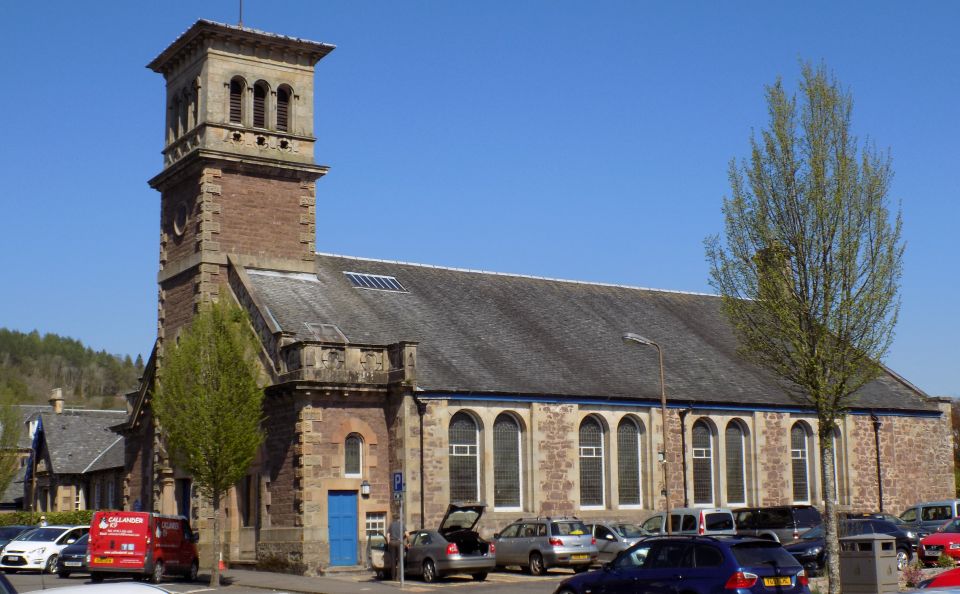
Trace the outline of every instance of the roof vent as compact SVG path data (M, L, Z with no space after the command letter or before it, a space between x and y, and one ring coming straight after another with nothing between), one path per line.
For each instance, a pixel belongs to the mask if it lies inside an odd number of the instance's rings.
M396 292L408 292L399 282L395 277L352 272L343 272L354 287L359 288Z
M317 341L330 342L349 343L349 340L336 324L325 324L304 322L308 330Z

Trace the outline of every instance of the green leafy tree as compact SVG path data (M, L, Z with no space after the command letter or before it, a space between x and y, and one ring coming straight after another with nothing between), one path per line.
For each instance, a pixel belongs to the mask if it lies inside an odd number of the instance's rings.
M11 399L7 397L0 397L0 493L5 492L20 468L18 449L20 435L24 431L23 422L18 407L14 405Z
M220 511L222 500L230 488L245 476L263 439L261 427L263 392L258 383L257 345L246 314L231 302L205 305L175 343L167 340L156 391L152 404L173 461L191 475L201 495L209 501L213 510L213 561L211 571L211 588L219 585Z
M890 213L887 194L892 173L889 156L858 142L851 132L852 97L825 68L803 64L799 106L796 96L788 96L780 80L765 90L769 116L768 127L751 140L751 153L747 162L729 164L731 196L723 200L725 238L711 237L705 241L713 286L722 295L724 309L739 338L742 354L775 373L789 395L816 410L824 491L829 593L840 592L832 435L854 392L881 373L880 361L890 346L899 309L899 287L903 249L900 212Z

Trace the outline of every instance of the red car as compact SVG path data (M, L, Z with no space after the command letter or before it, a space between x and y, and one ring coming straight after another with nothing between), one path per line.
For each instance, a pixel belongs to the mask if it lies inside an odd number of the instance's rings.
M934 588L952 586L960 586L960 568L950 570L946 571L920 583L917 587L926 588Z
M942 553L956 559L960 559L960 519L955 519L941 526L937 531L923 538L918 548L918 559L925 565L934 565Z

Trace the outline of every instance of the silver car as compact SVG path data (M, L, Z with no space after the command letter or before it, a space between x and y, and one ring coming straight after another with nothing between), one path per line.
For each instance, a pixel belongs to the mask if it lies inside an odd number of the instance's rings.
M463 573L471 575L475 581L483 581L496 566L495 547L480 537L474 529L483 513L485 505L460 505L450 504L438 530L420 530L411 532L404 554L405 573L419 575L426 582L433 582L446 575ZM388 546L385 560L386 567L396 567L398 561L393 558L393 548Z
M550 567L571 567L577 572L585 571L598 560L598 551L595 540L586 525L577 518L541 518L522 519L509 525L501 532L493 536L496 547L496 566L518 565L535 575L543 575Z
M589 531L593 534L598 550L598 562L603 563L612 561L620 551L630 547L647 534L636 524L629 522L599 522L587 525Z

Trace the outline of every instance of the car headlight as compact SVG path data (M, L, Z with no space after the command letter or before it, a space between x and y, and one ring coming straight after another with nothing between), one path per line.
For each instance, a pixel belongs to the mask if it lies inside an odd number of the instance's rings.
M41 547L39 548L34 550L29 554L34 555L41 555L46 551L46 547Z
M812 556L818 555L821 551L822 553L823 547L814 547L810 548L805 551L805 555Z
M915 533L912 531L906 531L906 536L907 538L912 540L917 538L916 533Z

